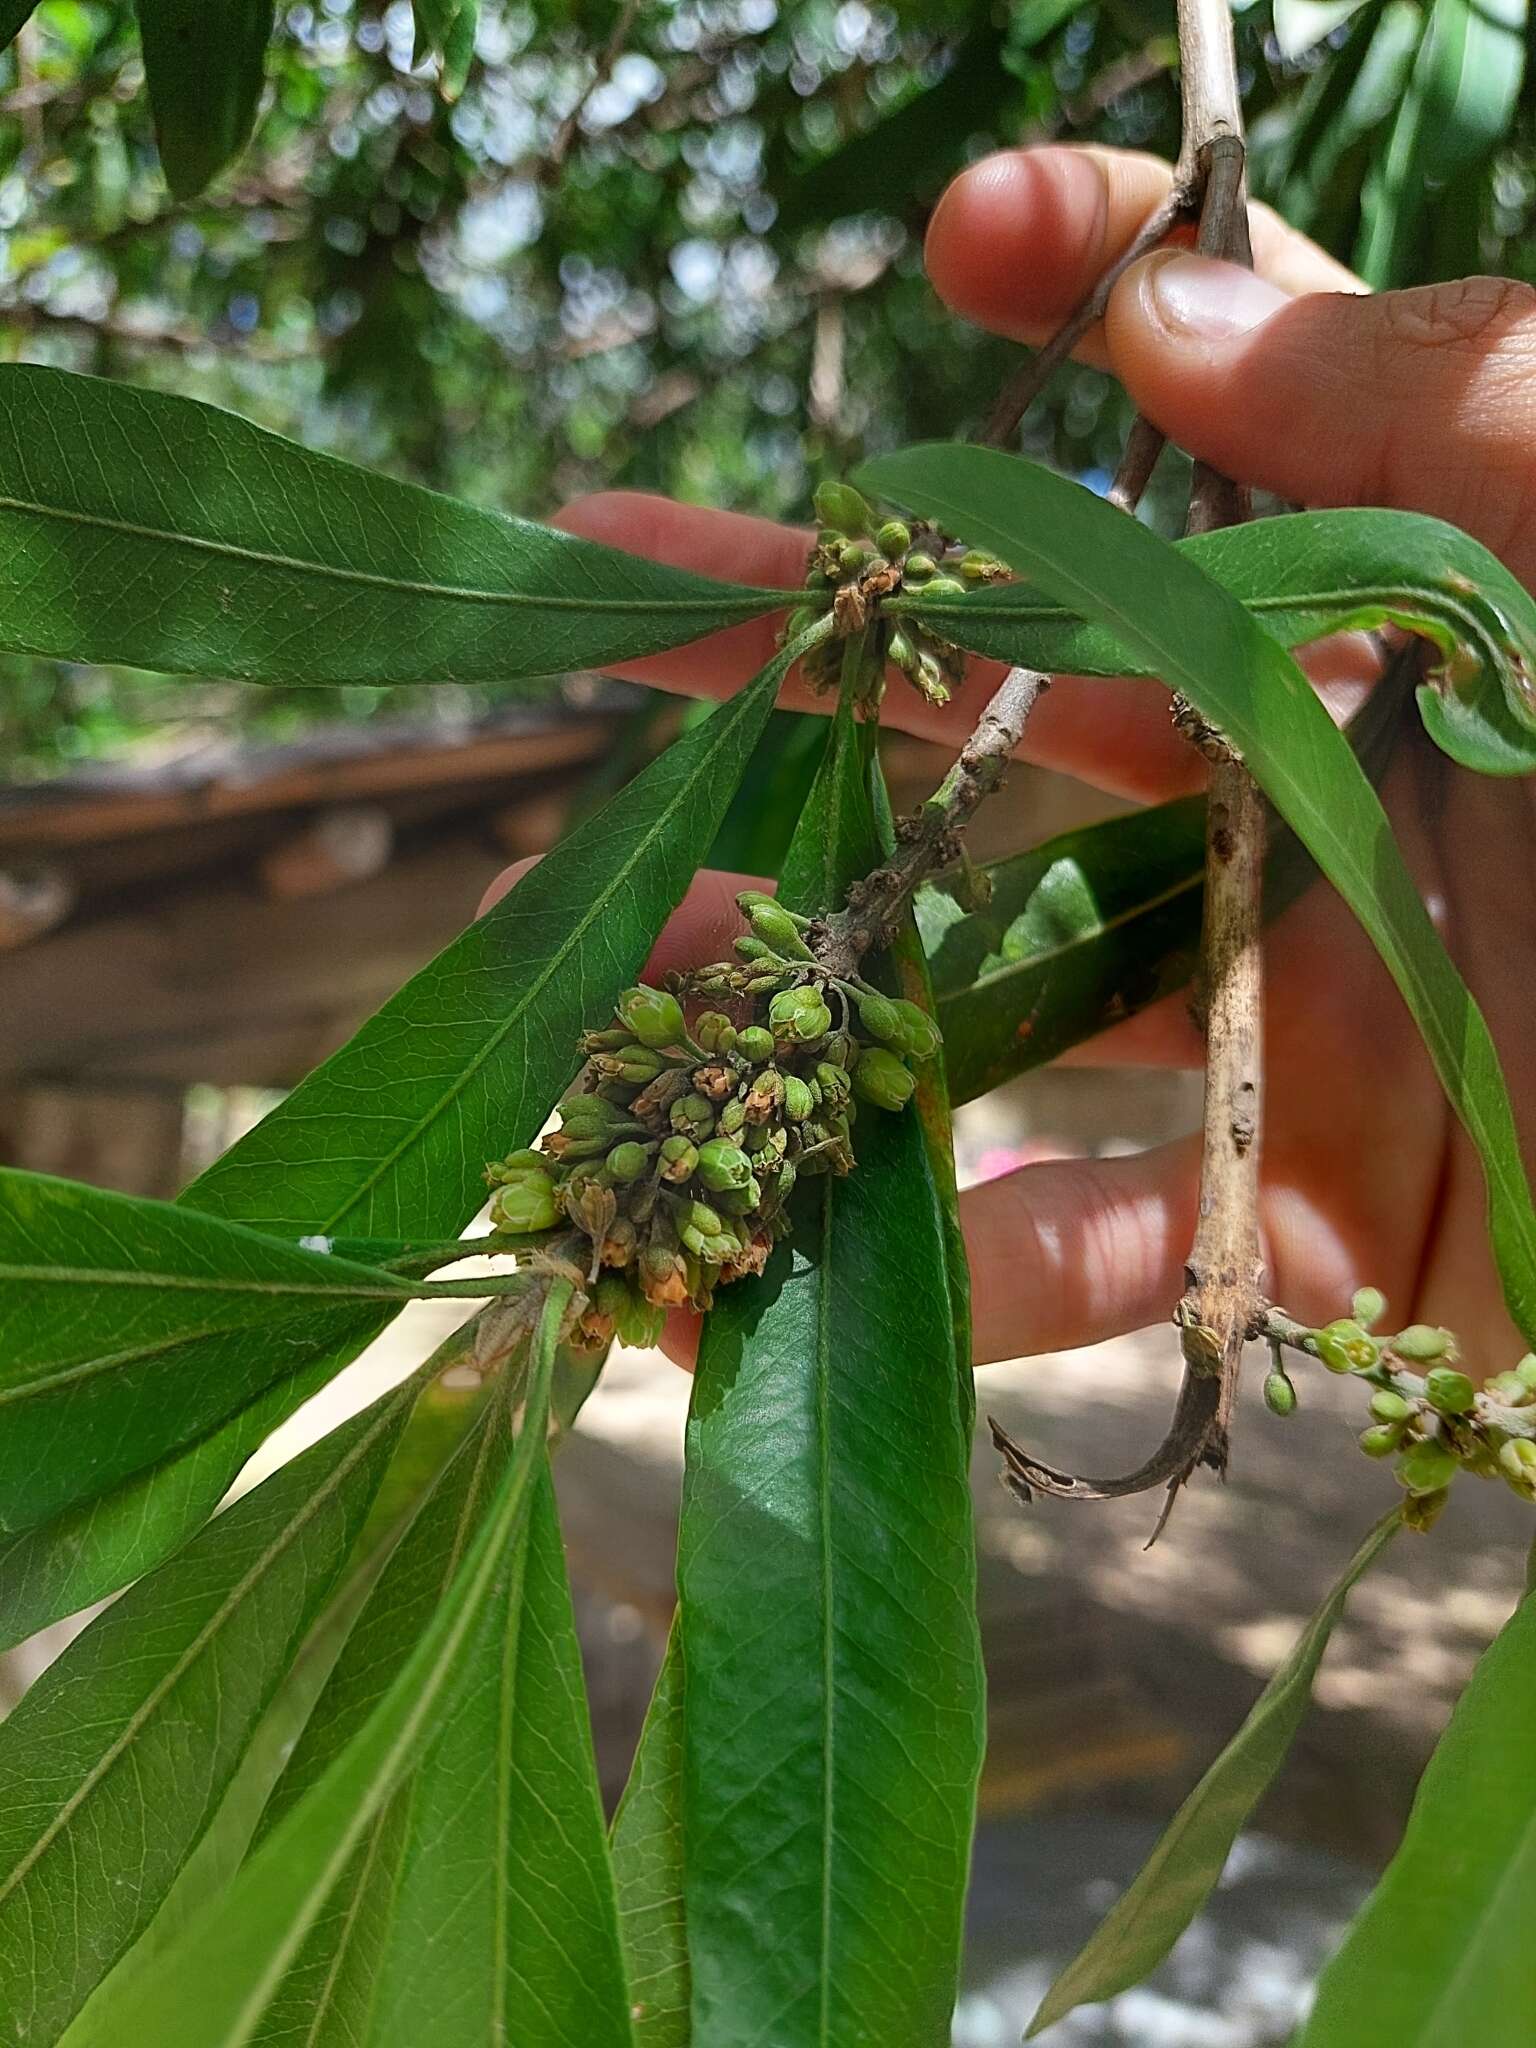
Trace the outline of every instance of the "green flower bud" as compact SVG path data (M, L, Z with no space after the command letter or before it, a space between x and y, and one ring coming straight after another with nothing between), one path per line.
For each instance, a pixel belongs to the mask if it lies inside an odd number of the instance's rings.
M1413 1404L1394 1390L1382 1389L1374 1393L1370 1402L1370 1414L1380 1422L1404 1422L1410 1419L1414 1412Z
M931 555L922 551L915 551L908 555L903 565L903 577L906 582L924 582L935 575L937 565Z
M1459 1371L1449 1367L1437 1367L1430 1370L1426 1377L1426 1395L1432 1406L1442 1414L1457 1415L1469 1413L1473 1408L1476 1390L1471 1379Z
M562 1129L571 1136L607 1135L621 1130L632 1121L626 1106L616 1104L597 1094L586 1092L567 1096L556 1106ZM632 1043L616 1055L604 1055L604 1059L626 1060L639 1055L648 1061L655 1057Z
M859 994L857 1001L857 1008L861 1023L872 1038L889 1045L898 1044L903 1036L903 1022L896 1004L889 998L877 992Z
M1532 1392L1536 1392L1536 1354L1527 1354L1514 1369L1515 1377Z
M814 1069L814 1078L824 1104L832 1110L845 1106L851 1093L851 1079L846 1069L823 1059Z
M1313 1334L1316 1354L1329 1370L1339 1373L1368 1369L1377 1362L1381 1347L1353 1319L1339 1319Z
M925 652L919 654L911 679L926 701L938 707L949 702L950 692L939 663L932 655Z
M1522 1492L1536 1491L1536 1441L1523 1438L1512 1438L1500 1447L1498 1461L1501 1473Z
M689 1092L671 1106L670 1119L672 1129L697 1143L712 1133L715 1120L713 1106L704 1096Z
M775 902L753 903L748 914L753 934L776 951L779 957L808 960L814 957L806 944L789 912Z
M978 550L971 550L964 555L958 565L960 576L966 580L978 582L1000 580L1009 576L1009 572L1005 564L995 557Z
M905 555L911 544L911 532L905 522L894 518L881 524L875 535L876 544L882 554L893 561Z
M665 1327L666 1316L664 1308L652 1304L626 1287L626 1299L614 1314L615 1330L621 1344L636 1348L651 1348L659 1343Z
M745 1099L744 1110L748 1124L761 1126L769 1122L783 1107L785 1092L783 1076L774 1067L763 1070L755 1079Z
M1411 1494L1403 1505L1403 1521L1405 1527L1417 1533L1425 1533L1433 1527L1446 1506L1449 1496L1448 1489L1444 1488L1425 1494Z
M549 1171L549 1161L545 1154L535 1149L524 1149L512 1153L500 1161L488 1163L485 1170L485 1178L490 1185L509 1184L523 1179L530 1175L547 1176Z
M761 1026L749 1026L738 1032L735 1051L752 1066L762 1065L773 1057L774 1041L772 1033Z
M713 1054L728 1054L735 1045L737 1033L731 1019L722 1012L707 1011L700 1014L694 1028L695 1039L706 1052Z
M688 1300L689 1290L684 1262L672 1249L652 1243L641 1255L640 1268L642 1290L648 1303L661 1308L680 1306Z
M616 1050L634 1043L633 1035L624 1027L592 1031L582 1034L580 1042L581 1049L587 1053Z
M1532 1390L1517 1371L1497 1375L1486 1381L1484 1391L1501 1406L1522 1407L1531 1403L1533 1396Z
M665 1063L658 1052L642 1045L636 1045L629 1050L593 1056L592 1066L606 1081L621 1081L632 1086L642 1086L662 1072Z
M811 1090L799 1076L786 1075L784 1081L784 1114L789 1121L799 1123L810 1115L815 1106Z
M1412 1494L1429 1494L1446 1487L1455 1474L1458 1462L1453 1453L1440 1442L1425 1439L1414 1443L1403 1454L1396 1469L1397 1480Z
M622 1185L637 1181L648 1169L651 1148L644 1144L631 1140L620 1143L607 1154L606 1171L613 1181Z
M746 1153L726 1139L714 1138L699 1148L696 1171L699 1181L710 1191L744 1188L751 1177L751 1165Z
M899 1035L895 1042L898 1049L915 1058L927 1059L937 1052L942 1042L939 1028L929 1015L916 1004L904 999L896 999L892 1006L896 1012L899 1024Z
M757 1124L749 1127L745 1135L745 1145L756 1171L767 1171L783 1159L788 1148L788 1133L781 1124Z
M1431 1363L1456 1357L1455 1342L1451 1332L1446 1329L1415 1323L1389 1340L1391 1349L1404 1360L1417 1363Z
M1386 1311L1387 1303L1381 1291L1373 1287L1363 1287L1354 1294L1352 1302L1352 1316L1368 1331Z
M904 673L910 675L915 671L919 660L918 651L904 631L897 628L892 633L887 645L887 656L891 663Z
M657 1050L680 1044L686 1036L686 1025L681 1005L673 994L641 984L626 991L619 1000L618 1011L623 1021L642 1045Z
M957 579L945 573L934 577L928 584L924 594L929 597L963 597L967 595L964 584Z
M662 1178L674 1184L681 1184L691 1177L697 1166L698 1154L693 1142L685 1135L675 1134L663 1140L659 1150L658 1159Z
M872 558L869 549L856 541L847 541L838 551L838 567L845 576L856 576L867 568Z
M822 526L847 534L868 534L873 524L873 514L863 495L848 483L829 479L818 486L814 495L813 502L817 517Z
M554 1183L546 1173L535 1174L531 1171L500 1186L491 1200L489 1212L491 1222L496 1229L516 1234L528 1234L554 1228L561 1221Z
M698 1198L685 1204L680 1212L680 1226L686 1224L707 1236L717 1236L722 1230L722 1219L718 1211L711 1205Z
M915 1079L898 1055L882 1047L869 1047L861 1054L853 1072L853 1088L857 1094L877 1107L891 1111L898 1111L905 1107L915 1088Z
M761 962L776 958L773 948L757 937L749 935L737 936L733 943L734 949L741 958L750 962Z
M1383 1422L1372 1425L1361 1432L1358 1438L1359 1448L1368 1456L1379 1458L1391 1455L1397 1450L1403 1439L1404 1430L1401 1424Z
M769 1022L775 1036L807 1043L825 1035L831 1028L831 1013L816 987L805 986L783 990L773 997L769 1007Z
M850 1073L861 1049L859 1043L847 1031L839 1031L831 1035L821 1051L821 1058L825 1063L839 1067Z
M1295 1411L1297 1404L1297 1393L1293 1383L1283 1369L1277 1366L1268 1373L1263 1384L1263 1394L1267 1407L1278 1416L1289 1416Z
M746 1110L744 1101L739 1097L734 1097L721 1108L717 1121L717 1132L724 1137L734 1137L742 1131L746 1123Z

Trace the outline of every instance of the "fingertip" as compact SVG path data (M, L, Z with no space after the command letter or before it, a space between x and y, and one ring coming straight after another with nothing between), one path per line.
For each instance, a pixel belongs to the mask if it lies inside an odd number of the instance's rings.
M1018 340L1033 340L1067 314L1081 295L1084 277L1103 249L1109 208L1108 182L1101 161L1085 150L1053 146L1001 151L981 160L954 180L942 196L929 225L924 255L930 281L949 309L997 333Z
M715 579L792 591L802 585L810 537L806 532L751 515L681 503L658 495L629 491L603 491L572 500L556 514L550 523L573 535Z
M702 1322L700 1315L688 1309L673 1309L668 1312L660 1347L669 1360L691 1376L696 1367Z

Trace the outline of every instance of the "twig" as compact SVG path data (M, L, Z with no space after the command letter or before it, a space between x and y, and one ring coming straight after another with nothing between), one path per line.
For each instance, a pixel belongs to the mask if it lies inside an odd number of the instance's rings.
M864 955L887 946L896 935L914 892L928 876L955 861L961 832L981 803L1000 786L1034 707L1050 680L1036 671L1013 667L985 707L975 727L939 787L914 815L897 822L898 847L891 861L854 886L844 910L817 921L810 935L810 945L824 969L842 979L853 977Z
M1092 326L1102 319L1115 284L1132 265L1159 245L1173 228L1191 217L1199 200L1199 186L1180 171L1167 198L1143 224L1121 255L1114 261L1047 344L1025 364L1005 388L979 437L981 444L998 447L1011 443L1025 414L1053 374Z
M1109 502L1122 511L1133 512L1137 509L1166 443L1166 437L1139 412L1132 423L1119 467L1106 495Z
M1211 767L1207 812L1202 972L1207 1047L1202 1162L1196 1229L1186 1267L1186 1291L1177 1311L1187 1378L1216 1378L1221 1394L1206 1439L1169 1487L1171 1496L1201 1461L1225 1470L1229 1429L1245 1344L1259 1330L1266 1308L1259 1222L1259 1166L1262 1125L1262 910L1266 813L1256 783L1220 736L1201 736ZM1251 267L1241 116L1228 0L1178 0L1185 142L1205 169L1205 192L1196 244L1198 252ZM1251 515L1249 491L1202 463L1195 464L1187 531L1197 533L1240 522Z

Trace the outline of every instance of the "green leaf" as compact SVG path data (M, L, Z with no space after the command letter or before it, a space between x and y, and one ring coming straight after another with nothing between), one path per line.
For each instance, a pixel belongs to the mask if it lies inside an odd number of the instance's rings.
M690 1414L679 1561L680 1618L686 1671L685 1760L686 1905L694 2038L712 2048L881 2040L928 2048L948 2040L983 1724L968 1472L969 1442L940 1225L918 1118L867 1114L857 1126L859 1165L847 1179L810 1184L791 1240L778 1247L762 1280L724 1290L705 1325ZM826 904L847 883L850 818L866 819L859 868L875 853L860 736L843 719L785 874L792 901Z
M559 1526L547 1464L538 1470L523 1554L462 1655L462 1683L411 1783L387 1934L376 1961L371 2040L383 2048L493 2048L520 2035L596 2048L625 2048L633 2041L614 1891Z
M1518 102L1525 58L1526 0L1435 0L1406 90L1365 195L1356 265L1366 282L1376 288L1413 283L1422 272L1421 248L1443 188L1472 169L1484 167L1506 136Z
M1291 647L1340 630L1396 625L1427 637L1443 657L1438 675L1420 691L1421 708L1435 741L1465 765L1489 774L1525 773L1536 767L1536 601L1493 555L1454 526L1418 514L1354 509L1284 515L1176 542L1176 550L1241 601L1271 636ZM1152 672L1104 622L1084 624L1072 607L1053 604L1031 589L1003 584L957 599L906 598L898 604L977 653L1072 675Z
M0 1169L0 1312L8 1337L0 1372L0 1526L12 1531L44 1520L205 1431L290 1368L336 1335L362 1304L402 1305L421 1290L388 1274L276 1243L256 1233L174 1205L124 1196L17 1170Z
M1536 1597L1528 1596L1482 1658L1421 1781L1402 1844L1322 1977L1315 2005L1296 2048L1355 2048L1364 2041L1391 2042L1395 2048L1527 2048L1536 2001L1536 1949L1523 1937L1524 1906L1536 1884L1536 1751L1531 1740L1531 1702L1536 1683Z
M102 2001L65 2036L59 2048L120 2048L124 2041L175 2042L178 2048L244 2048L370 1825L420 1759L455 1695L463 1661L489 1612L504 1599L520 1553L536 1478L542 1468L552 1362L570 1286L554 1283L534 1343L525 1412L513 1452L482 1524L425 1633L355 1737L270 1834L238 1876L110 2006Z
M41 1524L0 1541L0 1649L13 1646L53 1622L84 1609L157 1566L210 1517L252 1453L293 1412L326 1384L360 1347L356 1334L317 1354L303 1368L271 1386L202 1439Z
M829 721L814 714L773 711L709 852L706 864L714 869L766 878L777 877L827 746Z
M416 62L420 62L426 52L435 51L442 60L442 85L445 98L456 99L463 90L474 51L480 0L413 0L417 30Z
M602 666L667 648L784 606L790 595L713 582L316 454L233 415L197 401L28 364L0 366L0 647L14 651L291 685L503 680Z
M621 1935L632 2004L636 2048L689 2048L691 1987L684 1906L683 1776L684 1764L684 1679L680 1631L675 1619L626 1788L613 1822L612 1849Z
M286 1239L337 1232L435 1242L457 1233L480 1206L484 1160L529 1141L571 1073L591 1004L632 980L712 840L793 655L787 649L744 691L664 753L409 984L346 1045L183 1193L182 1204L256 1225ZM0 1549L0 1614L12 1641L110 1592L165 1557L205 1519L245 1460L283 1419L375 1335L386 1318L360 1314L340 1337L316 1330L285 1367L292 1375L159 1472L110 1490L86 1512L74 1511Z
M941 877L918 893L916 912L938 998L936 1013L944 1034L943 1069L956 1102L974 1099L1187 985L1198 963L1204 880L1205 805L1193 796L1079 828L983 868L991 900L977 911L962 908L963 875ZM1385 677L1347 730L1364 768L1378 782L1400 731L1404 692L1392 677ZM1265 916L1272 919L1300 897L1316 876L1316 866L1285 825L1272 820L1266 860Z
M1235 1735L1188 1796L1135 1879L1089 1941L1051 1986L1028 2030L1033 2037L1080 2005L1107 2000L1149 1975L1165 1959L1218 1884L1231 1849L1261 1797L1282 1766L1307 1709L1319 1664L1352 1588L1375 1561L1401 1525L1401 1509L1394 1507L1368 1534ZM1395 2032L1373 2035L1368 2031L1351 2036L1351 2048L1375 2039L1398 2041Z
M274 25L274 0L224 0L213 8L203 0L136 0L148 90L162 167L172 194L180 200L194 196L243 149L253 127L264 81L264 58Z
M579 1061L577 1038L640 968L712 841L793 655L786 649L753 683L680 740L534 868L193 1186L182 1199L287 1238L342 1231L354 1237L444 1238L460 1230L484 1199L484 1162L530 1142Z
M45 2048L152 1916L211 1816L277 1683L348 1556L415 1396L410 1382L279 1472L218 1519L177 1558L114 1604L44 1674L0 1730L0 2007L16 2048Z
M1487 1183L1491 1242L1510 1312L1529 1341L1536 1340L1536 1222L1507 1090L1486 1021L1446 953L1398 851L1384 810L1348 746L1295 662L1246 610L1186 556L1075 483L998 451L933 445L885 457L865 466L868 485L941 520L1036 580L1054 599L1115 632L1132 661L1158 673L1233 741L1266 793L1360 920L1397 984L1420 1028L1448 1098L1478 1151Z

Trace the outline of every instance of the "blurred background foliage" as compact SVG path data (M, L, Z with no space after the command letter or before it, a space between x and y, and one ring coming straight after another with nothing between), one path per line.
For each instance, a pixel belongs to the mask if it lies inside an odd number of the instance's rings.
M265 0L243 0L255 133L205 189L174 197L162 170L137 20L120 0L0 0L0 34L26 22L0 62L0 333L6 353L205 397L323 449L535 518L582 490L623 485L793 518L817 479L884 445L966 431L985 411L1018 352L948 317L923 282L923 224L947 177L1000 143L1088 138L1172 153L1178 138L1172 0L591 0L355 0L276 7L267 44ZM1256 0L1237 14L1259 191L1379 286L1491 268L1531 278L1532 103L1524 91L1524 0ZM263 691L13 662L0 676L0 769L13 780L128 751L183 748L209 734L286 737L323 718L472 718L497 693ZM1027 424L1027 444L1089 479L1113 466L1126 420L1105 379L1068 368ZM182 133L159 138L181 191L204 174L182 91ZM183 0L140 0L147 24Z

